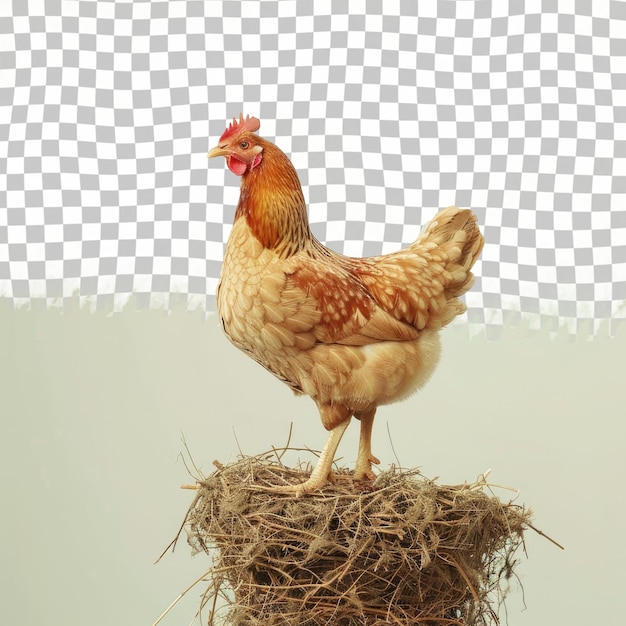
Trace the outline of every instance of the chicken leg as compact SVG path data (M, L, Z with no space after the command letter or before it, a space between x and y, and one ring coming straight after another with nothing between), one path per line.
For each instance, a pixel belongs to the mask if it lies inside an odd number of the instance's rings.
M360 421L361 425L358 452L355 468L354 476L356 480L362 480L366 479L373 480L376 476L373 472L371 467L372 463L376 464L380 463L379 459L373 456L371 449L371 439L373 422L376 411L376 407L364 413L355 415Z
M333 428L321 453L318 461L308 480L301 484L282 487L277 487L270 490L278 493L293 493L297 497L313 491L323 486L328 480L335 454L341 439L350 422L349 418Z

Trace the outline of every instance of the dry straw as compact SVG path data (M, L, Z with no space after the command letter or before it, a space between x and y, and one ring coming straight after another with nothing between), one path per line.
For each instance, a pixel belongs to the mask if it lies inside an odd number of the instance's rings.
M494 495L484 475L474 483L454 486L440 485L414 471L391 470L381 473L374 483L355 483L347 470L338 471L335 482L317 493L298 498L273 492L273 487L305 481L308 471L284 467L274 453L243 458L227 466L216 463L218 470L196 484L197 494L184 520L189 542L195 551L204 551L213 557L213 566L205 578L209 583L203 598L203 623L242 626L380 625L384 624L441 626L448 625L478 626L498 624L498 613L514 572L525 529L533 528L530 511L511 501L504 503Z

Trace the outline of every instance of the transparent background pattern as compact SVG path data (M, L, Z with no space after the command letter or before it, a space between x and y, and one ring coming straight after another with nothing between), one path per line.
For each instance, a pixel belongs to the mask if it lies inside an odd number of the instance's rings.
M205 157L233 116L241 112L261 118L261 133L289 154L301 177L314 234L330 247L354 256L386 253L408 244L439 208L453 204L472 207L487 238L474 289L467 296L469 326L495 337L506 320L523 318L535 329L595 330L606 323L612 332L626 316L626 2L443 0L429 2L399 1L180 1L0 0L0 293L18 306L57 307L76 295L98 309L119 310L134 293L140 306L170 306L173 298L212 310L222 257L237 202L239 180L219 162Z

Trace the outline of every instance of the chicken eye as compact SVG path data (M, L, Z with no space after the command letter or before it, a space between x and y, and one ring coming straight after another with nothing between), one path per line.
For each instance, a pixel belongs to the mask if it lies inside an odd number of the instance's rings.
M241 149L246 149L249 147L249 143L246 141L241 141L239 145Z

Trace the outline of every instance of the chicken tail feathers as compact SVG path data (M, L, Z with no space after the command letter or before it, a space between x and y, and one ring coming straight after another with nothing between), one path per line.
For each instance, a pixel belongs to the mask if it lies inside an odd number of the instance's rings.
M482 250L484 243L484 238L478 227L476 216L468 209L462 209L453 206L442 210L431 220L416 242L417 245L430 247L435 255L439 252L445 264L446 279L443 283L447 306L442 313L441 325L444 326L458 315L464 312L467 307L457 298L468 291L474 283L474 276L471 269Z

